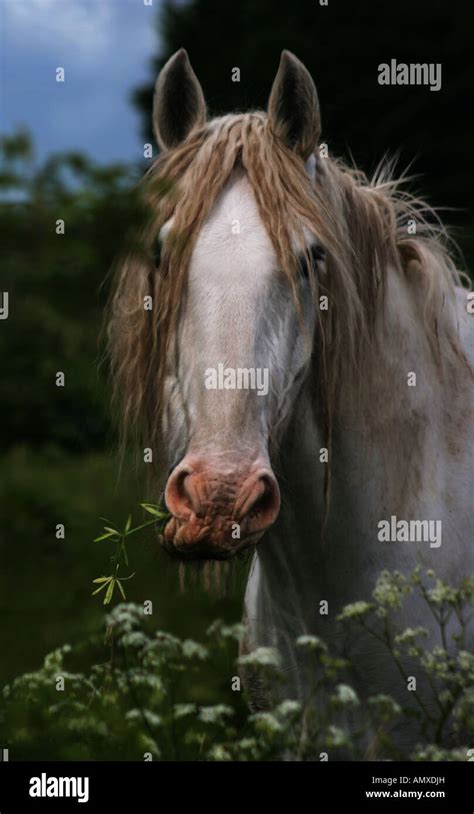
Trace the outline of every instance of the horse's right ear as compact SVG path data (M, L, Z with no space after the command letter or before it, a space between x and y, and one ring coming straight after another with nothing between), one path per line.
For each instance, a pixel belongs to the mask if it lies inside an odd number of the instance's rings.
M205 123L206 117L206 104L201 86L191 66L186 49L179 49L167 62L160 73L156 82L153 105L153 126L156 139L161 148L167 149L175 147L185 139L192 128Z

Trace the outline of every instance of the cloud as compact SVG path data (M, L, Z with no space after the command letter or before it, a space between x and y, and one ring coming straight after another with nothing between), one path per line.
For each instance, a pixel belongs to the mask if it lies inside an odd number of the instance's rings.
M154 0L153 6L144 6L142 0L0 0L3 22L4 114L1 125L5 131L13 132L21 123L31 130L40 160L48 153L64 149L80 149L99 160L135 159L142 156L143 140L139 134L139 117L130 103L131 91L150 78L150 61L159 44L156 32L156 20L162 2ZM55 69L58 65L65 68L66 82L61 86L55 82Z
M109 0L3 0L3 8L8 36L14 37L21 46L33 47L36 51L41 48L52 49L60 53L73 49L75 55L90 58L94 53L102 50L107 43L117 1Z

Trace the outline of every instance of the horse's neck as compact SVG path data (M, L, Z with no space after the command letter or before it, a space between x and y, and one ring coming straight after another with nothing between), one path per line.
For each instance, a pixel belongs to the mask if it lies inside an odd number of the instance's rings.
M446 476L446 416L450 415L453 430L468 399L453 398L453 370L449 365L442 377L419 320L408 297L404 302L403 291L394 290L387 299L393 309L385 313L384 349L374 358L367 403L371 408L369 422L364 411L351 408L351 392L343 393L344 412L335 423L330 463L320 461L324 441L307 393L300 399L298 412L288 430L282 448L280 478L282 489L282 512L274 529L262 543L258 555L258 564L249 583L248 606L259 630L258 640L270 643L281 637L291 639L299 633L318 629L320 601L328 601L333 620L336 610L347 602L369 597L376 576L382 568L408 570L415 565L418 556L415 547L397 544L383 547L377 536L378 521L395 515L401 519L419 518L438 519L443 512L442 497ZM330 510L324 540L321 533L324 514L324 487L325 467L331 466ZM424 543L427 566L431 565L429 544ZM445 554L442 550L436 564L442 565Z

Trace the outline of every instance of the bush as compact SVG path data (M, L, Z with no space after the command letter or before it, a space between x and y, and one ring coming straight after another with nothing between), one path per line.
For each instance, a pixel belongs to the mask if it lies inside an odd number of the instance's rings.
M416 714L387 695L372 696L364 705L344 677L348 661L330 653L326 642L307 634L296 641L309 677L307 697L299 701L283 698L275 691L265 710L249 712L241 692L239 670L251 668L267 687L284 687L279 655L271 648L260 648L238 659L236 669L232 660L243 631L242 625L226 625L217 620L208 629L204 644L154 629L142 605L121 603L105 617L107 656L82 673L74 669L74 661L89 646L91 661L103 654L103 645L96 641L73 649L68 644L48 655L41 670L20 676L4 688L1 718L4 741L15 759L62 759L247 760L367 758L364 742L365 727L358 724L362 707L377 735L377 757L418 760L466 760L474 734L474 655L466 650L467 629L474 602L474 581L469 579L456 589L417 569L411 576L382 572L373 595L373 602L357 602L345 607L338 621L352 641L357 628L378 637L388 649L397 668L405 675L407 659L427 681L431 700L419 690L409 694L419 704ZM394 619L407 596L417 591L437 618L441 642L428 651L421 644L427 633L422 627L399 630ZM392 724L405 721L408 714L418 725L418 740L408 754L401 754L391 740ZM456 623L448 641L446 625Z

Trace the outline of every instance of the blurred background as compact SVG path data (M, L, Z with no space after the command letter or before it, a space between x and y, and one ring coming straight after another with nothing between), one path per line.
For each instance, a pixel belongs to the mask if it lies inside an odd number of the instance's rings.
M323 6L316 0L241 0L237 4L203 0L0 0L0 80L1 164L0 177L1 290L9 292L9 318L0 322L1 393L0 544L0 683L39 665L45 652L65 641L73 641L97 630L104 614L100 598L91 596L92 580L106 571L110 550L105 543L93 543L103 524L101 515L123 523L130 511L140 521L139 501L156 499L127 460L119 476L106 374L99 364L102 350L98 337L109 283L107 275L131 216L129 191L148 165L143 146L151 140L150 117L153 82L160 67L175 50L184 46L200 79L212 114L265 106L282 48L290 49L308 66L317 83L322 111L323 137L332 153L345 156L370 173L385 153L398 154L400 171L409 165L418 176L411 188L423 193L433 205L447 208L443 215L463 251L467 270L474 264L472 128L469 123L474 80L472 59L473 7L468 0L329 1ZM130 600L153 599L155 625L179 634L198 637L214 617L239 620L245 573L238 573L234 588L221 598L210 598L198 589L180 595L176 573L164 565L153 533L143 534L129 550L136 576L127 586ZM379 86L378 65L394 58L399 62L433 62L442 64L442 89L437 93L425 87ZM66 387L55 387L56 371L65 372ZM56 219L65 219L65 235L56 235ZM65 523L65 540L56 539L56 524ZM65 68L65 83L56 82L56 68ZM232 68L240 67L240 82L231 82Z

